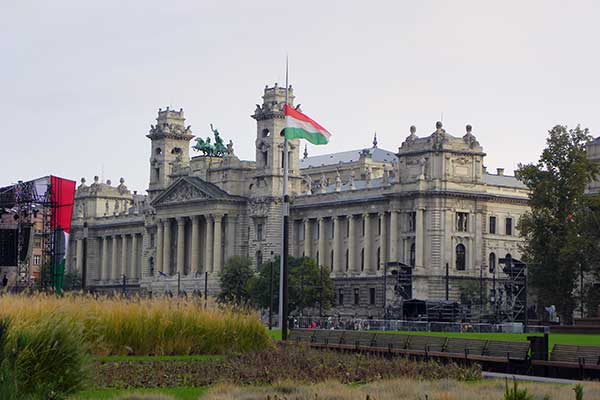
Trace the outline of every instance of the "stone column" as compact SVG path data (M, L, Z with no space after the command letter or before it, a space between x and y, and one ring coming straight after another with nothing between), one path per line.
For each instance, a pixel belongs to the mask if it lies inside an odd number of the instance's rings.
M237 248L236 243L236 234L235 236L236 231L237 221L238 216L234 214L228 214L227 216L225 232L226 241L225 242L225 261L232 257L236 255Z
M76 244L76 271L77 273L81 273L83 268L83 239L77 239Z
M355 219L353 215L348 215L349 232L348 243L349 272L356 273L360 272L360 266L356 262L356 223Z
M214 251L213 256L214 258L212 272L221 272L222 258L222 215L214 215Z
M371 263L371 254L372 242L371 233L370 218L370 214L366 213L363 214L364 228L363 247L364 251L364 273L371 273L375 272L375 269L373 263Z
M415 241L415 268L423 267L424 239L424 210L420 207L416 212L416 218Z
M398 248L398 233L399 229L398 224L398 213L395 209L390 212L390 242L389 244L390 248L390 252L389 259L395 262L399 261Z
M131 276L127 276L128 269L127 266L127 235L122 233L121 238L122 243L121 254L121 267L120 272L121 272L119 277L120 279L122 275L126 275L128 279Z
M206 215L206 223L205 246L205 262L204 267L206 272L212 272L213 248L213 224L211 215Z
M133 235L132 233L131 254L131 261L130 266L129 275L131 279L139 279L141 276L141 274L138 274L138 268L137 270L138 260L137 256L138 250L138 241L137 243L138 236L135 232Z
M182 276L184 275L185 259L185 220L182 216L177 219L177 240L176 247L177 251L176 258L177 256L176 264L177 272Z
M333 216L334 232L334 239L333 244L334 258L334 262L333 269L336 274L341 274L343 271L343 263L342 238L342 232L341 225L342 217L338 216Z
M386 219L386 214L387 213L383 212L379 214L379 222L381 227L380 240L380 261L379 259L380 265L375 266L379 270L384 271L385 264L387 261L387 247L388 247L387 243L388 239Z
M311 229L310 219L306 218L303 220L304 226L304 253L305 257L311 257L311 244L312 240L311 235Z
M118 272L117 267L118 269L117 241L118 235L113 235L112 238L112 247L111 268L111 272L110 277L113 281L118 279Z
M163 235L164 230L163 229L163 221L158 219L157 224L157 229L156 248L155 265L154 276L158 277L161 275L158 273L163 271L163 248L164 244Z
M169 218L166 218L163 223L163 261L162 270L165 274L170 275L172 270L171 261L171 222Z
M319 258L317 261L317 265L320 267L324 266L327 259L326 254L326 250L325 219L321 217L317 219L318 223L318 229L319 235L318 242Z
M200 272L199 257L199 216L192 216L191 244L190 264L190 274L197 273L195 272Z
M108 242L108 238L109 237L105 236L102 239L102 259L101 268L99 276L102 281L108 281L110 278L110 273L108 259L109 255Z

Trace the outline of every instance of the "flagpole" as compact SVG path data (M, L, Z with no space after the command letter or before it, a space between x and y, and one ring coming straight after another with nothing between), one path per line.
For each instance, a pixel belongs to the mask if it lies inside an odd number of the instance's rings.
M283 157L283 179L282 218L282 234L280 258L280 282L279 305L279 322L282 332L282 340L287 340L288 289L288 271L287 267L288 263L288 240L289 212L288 181L288 141L284 134ZM286 54L285 97L285 105L288 106L288 92L289 88L288 73L288 58Z

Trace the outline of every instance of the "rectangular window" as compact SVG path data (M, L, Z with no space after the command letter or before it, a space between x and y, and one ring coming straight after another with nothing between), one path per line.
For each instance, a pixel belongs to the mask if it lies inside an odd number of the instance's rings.
M416 212L409 212L408 215L408 231L411 232L415 232L416 230Z
M298 232L299 232L298 237L302 240L306 240L305 234L306 234L304 227L304 223L302 221L299 225Z
M257 223L256 228L256 240L260 241L264 240L263 233L263 224L261 223Z
M343 305L344 303L344 296L343 289L339 289L338 292L338 303L339 305Z
M489 233L492 234L496 234L496 217L494 216L490 216L489 219Z
M512 218L506 218L505 223L506 236L507 235L512 235Z
M369 301L370 305L374 305L375 303L375 288L370 288L369 291Z
M355 288L354 291L354 305L358 305L359 303L360 298L359 293L359 288Z
M365 231L366 223L364 216L362 219L362 237L366 236L365 235Z
M456 215L456 230L459 232L468 232L468 218L469 214L464 212L457 212Z
M352 218L353 217L349 217L346 222L346 238L349 238L350 234L350 218Z
M33 265L40 265L41 263L41 256L39 255L34 255L33 258Z
M381 236L381 228L382 218L379 218L378 221L378 236Z

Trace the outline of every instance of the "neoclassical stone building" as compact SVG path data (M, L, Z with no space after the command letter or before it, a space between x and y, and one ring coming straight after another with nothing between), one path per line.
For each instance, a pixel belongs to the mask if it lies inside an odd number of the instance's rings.
M291 194L290 255L313 257L335 280L336 312L377 316L383 313L384 292L383 277L387 262L400 262L412 267L412 298L441 299L445 298L446 264L449 272L450 298L458 297L460 282L501 277L501 272L495 268L499 259L508 255L519 259L517 220L527 209L528 192L520 182L498 169L497 174L488 173L484 166L485 153L468 125L464 135L450 135L438 121L432 133L418 136L414 126L395 152L379 149L375 138L372 146L354 151L309 157L296 139L290 142L288 158L290 171L289 188ZM283 141L285 88L276 86L264 88L263 100L252 115L257 124L255 144L257 161L238 160L230 144L224 157L190 156L191 129L185 123L183 110L159 110L157 121L147 136L150 141L150 177L147 197L130 192L122 180L117 187L97 180L88 186L84 179L77 189L69 261L72 269L81 273L87 287L96 290L118 290L124 284L130 289L161 294L167 291L203 291L206 278L209 294L218 291L218 275L227 259L235 255L248 256L258 265L280 253L281 199L283 176ZM386 290L387 303L392 302L393 290ZM388 284L393 277L388 267ZM290 103L295 101L290 87Z

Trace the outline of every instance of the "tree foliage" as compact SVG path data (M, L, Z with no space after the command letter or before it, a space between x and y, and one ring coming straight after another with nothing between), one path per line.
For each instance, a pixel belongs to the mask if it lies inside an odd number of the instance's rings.
M316 265L315 261L307 257L297 258L289 257L288 262L288 301L290 314L295 311L302 312L308 308L317 308L322 301L322 307L325 311L331 307L333 300L333 284L326 266L323 271ZM278 256L271 262L266 262L260 266L257 274L251 283L253 301L259 308L269 308L269 302L272 297L272 308L277 311L279 302L279 269L280 262ZM273 294L271 297L271 289Z
M245 257L235 256L228 259L220 275L220 286L221 290L217 298L217 302L231 304L239 306L248 304L251 298L249 282L254 275L250 259Z
M570 322L575 306L574 291L580 268L588 269L592 258L590 251L597 247L586 233L590 230L591 213L596 201L585 196L586 187L598 172L598 167L586 157L586 146L592 139L587 129L582 129L578 126L574 129L569 129L565 126L557 125L548 132L547 145L536 164L519 165L516 175L530 190L530 211L522 216L519 223L519 229L525 240L523 251L524 259L528 263L530 284L537 295L540 305L545 306L555 304L563 321Z

